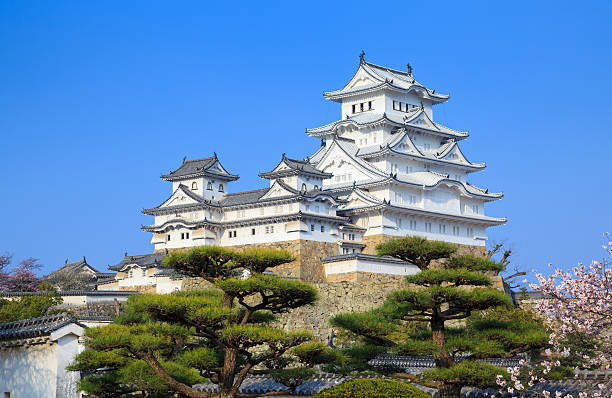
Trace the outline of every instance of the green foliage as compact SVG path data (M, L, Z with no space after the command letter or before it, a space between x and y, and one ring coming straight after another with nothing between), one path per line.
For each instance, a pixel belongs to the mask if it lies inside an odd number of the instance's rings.
M439 285L445 282L450 283L456 286L466 285L477 286L491 286L491 279L485 275L475 272L471 272L464 268L456 268L452 269L444 268L435 268L421 271L418 274L407 276L405 282L424 286Z
M461 255L459 256L455 256L450 258L446 265L447 268L452 268L454 269L459 268L466 269L471 271L484 272L493 272L497 273L503 271L506 267L502 264L494 261L488 258L483 257L479 257L471 255Z
M271 373L271 377L277 382L290 387L296 387L300 385L303 381L312 377L318 372L315 369L306 367L299 367L297 368L282 369Z
M32 318L40 317L54 313L66 311L62 310L54 311L51 308L64 302L55 289L48 284L41 295L14 297L10 300L6 299L0 299L0 323L10 322ZM45 288L42 284L40 288Z
M430 398L429 394L422 391L408 383L393 380L379 379L355 379L343 383L330 388L314 396L314 398Z
M140 391L151 396L167 396L172 394L173 389L189 396L202 395L189 386L209 379L217 382L228 397L232 386L240 385L248 369L257 366L267 365L276 378L295 388L304 378L313 374L314 370L309 366L317 362L340 358L324 347L302 346L293 353L292 348L304 344L314 338L309 331L286 331L268 325L278 314L315 302L317 290L303 282L284 280L274 276L261 274L264 270L294 260L289 252L259 249L238 252L223 248L207 246L170 254L164 261L183 275L202 277L211 282L215 288L196 291L180 291L165 295L149 294L132 295L127 301L124 314L111 325L86 330L86 350L77 356L70 369L92 372L81 382L81 389L90 394L105 394L112 391L120 395ZM238 278L236 270L249 268L252 273L248 279ZM302 359L298 367L293 365Z
M389 241L381 243L376 246L376 251L379 256L384 256L386 255L398 258L412 263L418 266L422 270L428 268L430 264L433 260L444 259L449 257L457 251L457 246L446 242L438 241L431 241L421 237L413 236L393 239Z
M398 326L390 320L388 315L384 312L375 310L359 313L348 313L336 315L330 319L331 326L339 327L361 336L372 339L383 345L390 345L383 336L387 336L398 330Z
M503 265L489 259L467 255L455 255L456 247L444 242L431 241L418 237L407 237L390 240L377 246L378 255L387 255L411 262L419 267L422 272L406 277L406 288L391 293L383 305L373 310L361 313L343 314L334 317L330 323L347 331L358 337L357 341L364 347L376 346L382 349L406 355L433 355L438 367L427 372L423 377L427 380L435 380L445 385L486 387L495 386L495 376L502 373L496 368L476 360L488 357L504 357L540 349L548 344L548 337L543 324L526 312L513 308L511 300L503 291L490 287L492 283L490 276L504 269ZM366 370L353 365L352 353L345 352L347 358L342 369ZM469 353L469 359L457 363L454 358L457 353ZM377 369L381 372L401 371L397 369ZM446 322L464 320L450 327ZM356 350L355 355L362 355Z
M202 246L186 251L178 251L172 252L164 258L164 263L178 272L183 275L195 277L201 277L210 281L220 278L231 276L233 270L239 267L231 262L234 254L232 250L216 246Z
M317 297L317 291L313 286L303 282L282 279L271 275L255 274L246 279L235 278L231 278L224 280L219 280L215 282L216 286L227 294L240 300L253 296L259 295L266 298L262 305L267 309L275 313L290 311L289 310L313 303Z
M277 250L262 248L253 248L240 252L236 252L232 258L232 262L239 267L248 269L254 273L262 273L267 269L276 267L280 265L294 261L295 257L287 250Z
M335 362L341 363L346 360L345 356L338 350L330 348L329 346L321 342L308 342L294 347L291 352L300 362L311 366L321 364L325 364Z
M506 375L507 373L505 369L479 361L473 360L465 360L448 368L437 367L429 369L422 373L421 377L425 380L444 382L449 384L466 385L479 388L497 388L496 381L496 375Z
M338 358L324 366L324 370L328 372L332 372L340 374L367 373L369 369L367 362L379 355L387 350L383 347L372 345L366 345L357 345L346 347L335 351L340 353Z

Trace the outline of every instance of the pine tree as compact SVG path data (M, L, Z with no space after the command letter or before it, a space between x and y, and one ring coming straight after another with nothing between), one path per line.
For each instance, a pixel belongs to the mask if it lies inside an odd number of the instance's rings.
M81 386L86 392L106 396L121 396L136 391L161 394L173 391L189 397L234 397L246 376L251 373L271 372L275 378L293 388L299 386L299 381L312 374L311 364L330 361L333 355L327 347L317 343L307 343L313 336L307 331L284 331L269 325L276 315L315 302L317 291L309 284L264 274L266 270L294 260L288 251L255 249L242 252L208 246L170 254L165 260L166 264L185 276L200 277L211 283L214 288L196 291L181 291L165 295L147 294L130 296L125 313L113 325L87 330L87 349L76 358L71 370L86 370L94 373L84 379ZM191 386L206 379L218 384L218 394L199 391ZM243 277L245 269L251 276Z
M421 375L420 381L436 381L441 397L460 397L461 386L490 387L495 386L495 375L502 373L499 368L487 364L477 359L494 356L499 357L513 356L518 353L544 346L548 339L541 324L526 313L512 308L510 299L504 292L491 287L491 276L503 270L504 266L489 259L467 255L456 255L457 247L441 241L431 241L418 237L405 237L391 240L376 247L378 255L392 256L414 264L420 269L419 273L406 277L407 288L392 293L381 307L364 313L342 314L331 319L332 325L343 328L357 335L366 346L377 346L406 355L432 355L437 366ZM461 352L470 356L459 362L455 356ZM454 328L447 325L448 321L454 321Z

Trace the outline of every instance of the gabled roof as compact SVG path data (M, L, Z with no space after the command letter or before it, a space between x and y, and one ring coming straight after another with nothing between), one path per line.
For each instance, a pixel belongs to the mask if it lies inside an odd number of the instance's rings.
M194 159L190 160L184 159L180 167L173 171L167 174L163 174L161 178L168 181L174 181L181 180L203 176L209 176L228 181L232 181L240 178L236 175L230 174L220 163L215 152L212 157L208 157L199 159Z
M352 141L340 138L341 137L334 136L332 143L328 146L327 150L318 163L319 167L329 157L333 150L336 147L350 159L356 168L361 169L366 174L381 177L387 176L387 174L368 162L356 156L360 149Z
M384 113L382 114L378 114L369 112L366 112L355 115L349 115L344 119L319 127L305 130L307 134L314 137L328 136L336 132L339 127L351 125L357 128L368 127L380 124L387 124L396 127L400 127L404 125L402 118L397 115Z
M153 208L144 209L142 210L143 214L154 215L166 209L174 211L187 208L196 207L218 208L219 206L218 201L207 200L193 192L189 188L182 184L180 184L178 188L161 204ZM190 199L189 203L169 206L169 205L179 194L183 194Z
M98 270L88 264L84 256L83 259L75 262L70 263L66 262L65 265L58 269L43 277L43 279L48 279L67 274L73 275L85 273L89 274L92 278L101 273Z
M340 101L346 97L387 89L408 93L413 93L434 103L440 103L445 102L449 99L449 95L439 94L432 90L426 88L415 80L411 72L405 72L381 66L367 62L361 56L359 67L351 79L342 89L324 93L325 98L335 101Z
M281 161L272 171L268 172L259 173L259 176L263 178L270 179L290 176L299 175L306 175L324 179L332 177L332 174L323 172L318 170L307 161L298 160L289 158L283 153Z
M423 159L440 163L467 168L473 171L483 169L487 165L483 163L479 164L471 163L460 150L458 144L454 139L450 139L440 147L435 154L424 153L415 145L410 136L406 133L405 129L401 129L396 134L389 136L381 145L373 145L359 148L356 156L366 159L372 158L391 153L403 156L407 156L422 160ZM402 150L398 148L404 139L408 148L408 152ZM448 155L454 152L458 154L457 159L450 159Z
M69 324L74 323L84 327L70 314L63 313L59 314L41 317L0 324L0 341L36 337L49 336L53 332Z
M352 126L358 129L385 124L396 128L400 127L409 128L423 132L448 138L463 139L468 137L470 133L455 130L435 122L428 116L424 109L418 108L413 108L414 110L407 114L401 115L394 112L379 114L371 112L366 112L353 115L349 115L344 119L333 122L326 125L310 129L306 129L306 133L313 137L327 137L337 132L340 127Z
M151 268L161 266L164 264L162 262L167 253L155 253L140 255L127 255L127 252L123 259L120 263L107 267L111 270L118 271L124 268L125 266L133 264L140 266L138 267Z

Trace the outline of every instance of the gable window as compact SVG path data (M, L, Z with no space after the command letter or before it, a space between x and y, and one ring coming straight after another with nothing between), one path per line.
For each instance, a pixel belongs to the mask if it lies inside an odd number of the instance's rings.
M305 192L307 191L307 187L305 183L303 183L302 186L301 190L304 192Z
M207 186L207 190L211 190L212 192L213 188L212 183L210 182L208 182Z
M224 189L223 184L219 184L218 191L220 192L224 192Z
M314 190L318 190L319 189L318 185L314 185Z
M192 182L191 190L192 188L192 190L196 190L198 189L197 184L197 182Z

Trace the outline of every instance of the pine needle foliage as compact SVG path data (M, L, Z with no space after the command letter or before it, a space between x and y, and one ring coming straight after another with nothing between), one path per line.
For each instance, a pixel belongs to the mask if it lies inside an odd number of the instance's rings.
M317 299L317 291L307 283L281 279L275 276L263 274L266 270L295 260L289 251L259 249L240 252L218 247L207 246L170 254L164 261L182 275L203 278L213 284L214 288L195 291L181 291L166 295L144 294L130 296L123 314L111 325L87 330L86 350L79 354L69 369L89 372L79 386L84 392L101 396L127 396L139 391L150 396L167 396L175 393L189 397L234 397L247 374L267 372L293 389L314 372L313 365L339 359L329 347L309 343L313 337L308 331L285 331L270 325L277 315L312 303ZM199 391L191 386L210 380L218 385L218 393ZM249 277L243 278L247 269Z
M432 355L437 367L419 377L422 382L439 386L444 397L457 397L462 386L491 386L495 384L495 376L506 372L478 360L489 357L512 357L519 353L539 349L547 345L548 337L542 324L527 313L513 307L510 299L503 291L493 288L491 277L504 269L504 265L487 258L465 255L456 255L457 247L446 242L432 241L419 237L404 237L381 243L376 247L378 255L392 256L413 263L420 269L419 273L406 277L406 288L391 293L383 305L378 308L362 313L341 314L331 319L332 325L343 329L356 336L364 347L377 346L399 354L420 356ZM460 362L458 354L465 359Z
M316 398L428 398L431 396L408 383L394 380L378 379L360 379L350 380L341 384L332 387L314 396Z

